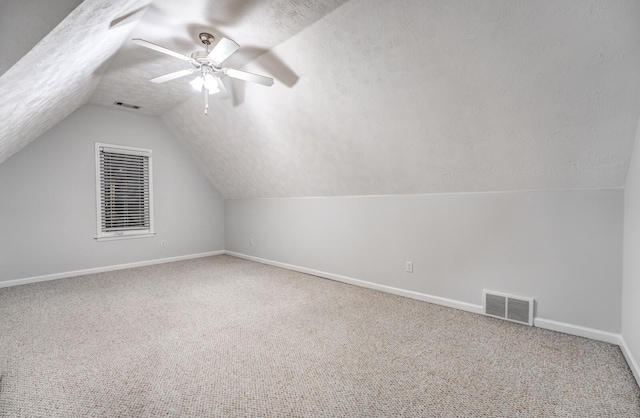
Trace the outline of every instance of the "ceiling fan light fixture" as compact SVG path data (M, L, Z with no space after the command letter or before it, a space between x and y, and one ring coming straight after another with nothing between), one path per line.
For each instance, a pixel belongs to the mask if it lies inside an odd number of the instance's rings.
M191 81L188 83L197 91L201 91L205 81L202 76L198 76Z
M216 77L209 73L204 76L204 85L207 89L209 93L210 94L214 94L220 92L220 87L219 89L218 81Z

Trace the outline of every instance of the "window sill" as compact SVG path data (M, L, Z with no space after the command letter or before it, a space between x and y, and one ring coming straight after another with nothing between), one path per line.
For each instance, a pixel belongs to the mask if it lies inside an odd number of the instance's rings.
M115 236L105 237L95 237L94 239L99 242L106 241L121 240L130 239L147 238L152 237L156 235L155 233L147 233L143 234L136 234Z

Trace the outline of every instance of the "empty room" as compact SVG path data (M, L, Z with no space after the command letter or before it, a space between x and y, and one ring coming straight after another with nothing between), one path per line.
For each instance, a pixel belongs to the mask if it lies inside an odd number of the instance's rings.
M640 1L250 0L1 0L0 13L0 417L640 417Z

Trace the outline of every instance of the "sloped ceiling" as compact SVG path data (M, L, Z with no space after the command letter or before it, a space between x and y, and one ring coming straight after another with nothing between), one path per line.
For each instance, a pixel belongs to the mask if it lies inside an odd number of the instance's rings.
M181 68L182 62L133 45L129 41L132 36L141 37L188 54L203 47L195 42L200 31L212 32L216 37L229 36L246 45L228 64L240 66L306 27L346 0L321 0L312 2L305 0L155 0L150 5L150 0L85 0L21 59L0 77L0 90L3 99L0 105L0 163L88 101L111 106L116 100L143 106L141 112L158 116L194 95L184 79L163 85L149 83L147 79ZM42 4L43 13L50 8L63 11L73 0ZM14 35L19 38L30 35L30 25L25 25ZM34 14L32 23L51 22L53 18L43 19ZM28 5L21 3L15 9L29 13Z
M51 0L1 0L0 5L0 51L0 76L4 73L19 60L64 19L80 4L82 0L56 0L56 7L50 7Z
M0 104L0 163L63 119L88 100L99 80L101 71L129 34L133 26L125 25L109 30L109 22L133 7L138 7L145 3L138 0L124 0L117 2L109 0L85 0L31 50L0 77L0 90L2 97ZM21 30L29 31L28 25Z
M236 107L218 101L208 117L202 114L202 98L196 97L165 114L162 119L192 150L216 187L228 198L350 195L602 188L623 187L640 105L640 2L529 1L521 2L352 0L247 67L260 72L272 54L292 68L300 79L291 89L280 82L270 89L248 84L243 105Z
M132 33L129 23L107 30L113 18L141 6L133 1L118 3L87 0L66 19L69 29L44 47L57 28L0 79L0 90L8 92L13 105L0 104L0 117L12 123L0 126L0 161L86 101L110 106L116 100L141 105L141 112L159 116L192 153L213 184L228 198L352 195L603 188L623 187L640 107L640 1L470 1L354 0L188 1L157 0L145 9ZM271 88L234 81L234 99L212 102L209 116L203 114L202 97L192 92L185 79L158 85L146 81L152 77L184 68L184 63L126 42L107 67L106 62L125 37L140 37L187 54L197 49L197 33L204 31L236 40L242 47L225 65L274 76L276 84ZM49 85L27 71L33 68L59 73L74 79ZM72 18L81 8L100 4L102 19ZM100 36L78 49L87 33ZM61 58L80 49L84 52L70 61Z

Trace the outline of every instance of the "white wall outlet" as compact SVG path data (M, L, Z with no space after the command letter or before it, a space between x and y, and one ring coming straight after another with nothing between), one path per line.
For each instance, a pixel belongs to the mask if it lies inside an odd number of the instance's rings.
M166 247L166 243L165 240L161 240L161 247Z
M413 271L413 262L409 261L407 261L405 265L405 268L406 272L412 273Z
M252 247L254 245L252 237L249 241L249 245Z

